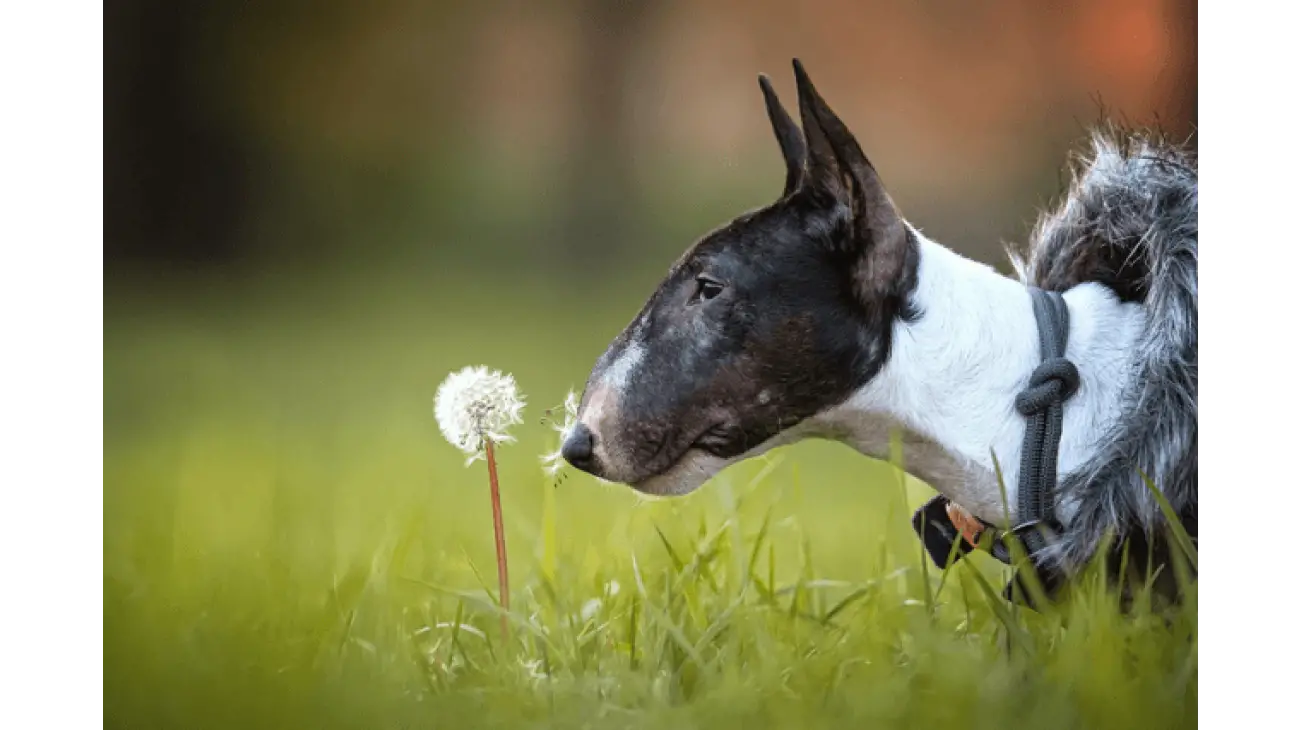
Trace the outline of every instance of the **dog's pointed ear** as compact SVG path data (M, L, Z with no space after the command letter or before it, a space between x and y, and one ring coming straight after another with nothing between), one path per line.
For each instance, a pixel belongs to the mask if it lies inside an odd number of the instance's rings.
M862 286L865 295L874 290L883 290L893 286L892 278L902 274L909 242L906 226L877 173L850 131L819 94L800 61L796 58L793 62L799 99L800 114L807 148L807 168L802 185L819 197L828 197L846 209L851 218L852 243L865 248L866 255Z
M814 87L802 64L798 59L794 59L793 64L796 82L799 109L806 145L806 171L803 182L806 187L823 194L831 194L837 201L848 203L852 190L851 170L848 165L842 165L836 151L830 134L823 125L823 119L829 117L837 120ZM865 157L858 148L858 155L864 163Z
M782 197L790 194L798 187L803 177L806 152L803 134L781 103L766 74L759 74L759 84L764 97L767 113L782 154L786 168L786 177Z

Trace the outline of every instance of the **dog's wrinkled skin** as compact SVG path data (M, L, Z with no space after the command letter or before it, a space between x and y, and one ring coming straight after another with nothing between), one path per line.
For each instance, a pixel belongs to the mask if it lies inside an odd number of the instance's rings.
M805 420L841 402L873 377L889 356L892 323L911 316L909 294L915 283L917 244L855 139L820 97L802 67L795 62L803 134L783 109L766 78L759 79L787 170L785 189L777 203L740 217L702 239L678 261L638 315L597 362L584 391L576 439L592 439L590 456L578 447L575 466L651 494L680 494L693 490L724 466L809 433Z

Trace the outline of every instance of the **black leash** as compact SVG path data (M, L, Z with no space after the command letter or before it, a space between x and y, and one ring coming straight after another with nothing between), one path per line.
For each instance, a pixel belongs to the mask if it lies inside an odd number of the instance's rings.
M1054 510L1058 455L1063 425L1064 401L1077 391L1079 380L1077 368L1065 356L1069 327L1068 309L1061 293L1030 289L1040 337L1040 362L1031 375L1028 387L1016 396L1015 407L1027 420L1018 485L1018 517L1021 523L1011 530L1018 535L1031 555L1046 547L1047 537L1040 528L1059 529Z
M1069 327L1068 309L1061 293L1031 288L1030 295L1039 332L1041 361L1031 375L1028 386L1015 399L1016 410L1027 419L1018 483L1017 514L1019 522L1009 532L1018 538L1031 558L1048 545L1052 533L1061 529L1054 511L1059 449L1063 426L1064 401L1077 391L1079 384L1078 370L1065 356ZM973 549L962 537L947 513L948 499L938 495L921 507L913 516L913 526L933 561L940 567L947 567L950 554L954 561ZM1005 542L998 540L991 548L991 553L1002 562L1011 564L1012 556ZM1039 578L1045 587L1059 584L1059 576L1044 575L1039 569ZM1009 599L1015 580L1006 590Z

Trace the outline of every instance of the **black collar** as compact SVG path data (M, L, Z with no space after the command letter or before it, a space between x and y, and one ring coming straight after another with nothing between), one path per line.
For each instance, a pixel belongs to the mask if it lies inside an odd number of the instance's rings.
M1029 288L1039 332L1041 361L1030 376L1028 385L1015 399L1015 408L1027 421L1018 481L1017 524L992 543L989 551L1003 563L1012 564L1012 554L1005 539L1008 534L1017 537L1031 559L1046 547L1060 526L1055 514L1055 494L1059 448L1062 433L1064 403L1079 387L1078 369L1065 356L1069 327L1069 312L1061 293ZM913 526L933 561L940 567L948 567L950 555L954 561L973 549L960 535L947 513L948 499L938 495L914 513ZM1045 589L1059 585L1060 577L1047 571L1035 560L1035 571ZM1017 579L1013 579L1005 593L1011 599Z

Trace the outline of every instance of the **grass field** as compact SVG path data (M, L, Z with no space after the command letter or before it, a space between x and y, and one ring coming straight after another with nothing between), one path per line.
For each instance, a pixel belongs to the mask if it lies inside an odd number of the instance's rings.
M648 281L581 292L461 283L450 273L437 282L394 277L390 283L210 286L188 283L167 295L122 284L112 294L105 321L105 726L123 728L805 727L1176 728L1196 726L1196 599L1173 613L1120 617L1113 597L1088 582L1057 615L1014 610L996 597L1006 579L1003 566L980 555L943 576L923 561L907 517L932 492L893 469L826 442L801 444L734 468L688 498L653 502L575 474L554 485L540 472L537 455L554 446L539 417L581 381L605 343L633 313ZM434 389L448 370L479 363L513 372L530 401L517 443L501 449L501 476L512 580L511 637L503 641L490 596L496 589L485 465L463 466L463 456L441 439L430 409Z

